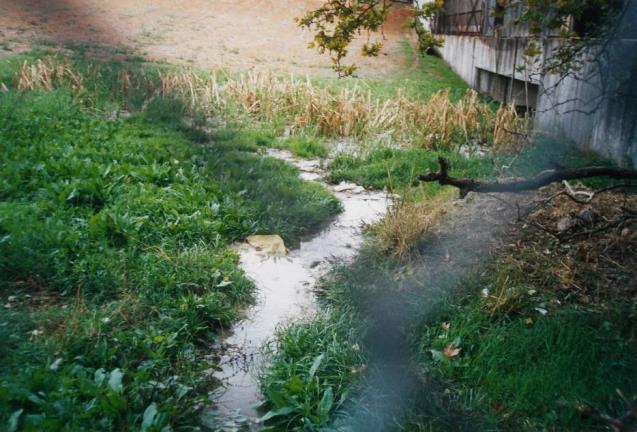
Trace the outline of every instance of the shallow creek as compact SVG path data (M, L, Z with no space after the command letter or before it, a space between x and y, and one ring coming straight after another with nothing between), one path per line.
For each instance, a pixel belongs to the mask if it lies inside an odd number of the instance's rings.
M261 350L264 344L274 336L277 327L293 320L310 315L317 307L313 289L317 281L335 264L345 262L355 255L362 242L362 230L364 226L379 221L387 211L390 201L386 193L369 191L357 185L349 183L329 185L322 180L325 173L319 160L300 160L283 150L270 150L267 155L283 160L296 166L304 180L321 182L342 202L343 212L321 231L301 242L299 247L284 254L273 255L262 249L246 243L238 246L241 267L254 282L258 291L256 304L245 312L246 318L238 322L227 332L223 345L224 353L220 363L222 370L215 375L225 386L224 391L216 400L220 414L224 417L244 418L255 427L253 420L260 416L256 408L261 400L257 376L262 366Z

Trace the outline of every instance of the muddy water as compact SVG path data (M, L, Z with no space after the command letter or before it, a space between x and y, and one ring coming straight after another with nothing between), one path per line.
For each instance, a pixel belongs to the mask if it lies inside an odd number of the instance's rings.
M222 371L216 375L224 384L225 390L216 400L221 416L245 419L255 427L254 421L259 415L256 408L261 400L257 378L262 362L260 350L266 342L272 338L277 327L291 320L309 315L317 308L313 289L317 280L335 264L351 259L356 253L362 242L362 229L364 225L374 223L384 216L390 203L385 192L370 192L354 184L327 185L322 180L324 173L318 160L309 161L296 159L287 151L271 150L269 155L286 161L298 167L302 178L323 183L342 202L343 212L332 223L319 233L301 242L299 247L290 251L284 256L270 256L247 244L239 246L240 264L245 273L253 280L258 290L257 304L246 312L247 318L237 323L228 334L224 343L225 353L221 362Z

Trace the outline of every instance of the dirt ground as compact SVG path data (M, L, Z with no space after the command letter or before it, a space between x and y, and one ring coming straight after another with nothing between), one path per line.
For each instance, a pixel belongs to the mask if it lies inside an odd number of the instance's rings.
M25 50L34 44L79 44L94 48L98 46L130 51L149 59L212 68L225 68L235 72L251 69L268 69L279 73L288 72L316 75L331 75L330 58L306 47L312 34L297 27L293 19L321 4L321 0L191 0L181 2L169 0L0 0L0 55ZM405 59L399 45L405 38L414 41L408 25L410 12L408 7L396 3L384 29L384 51L378 58L362 58L358 53L366 35L351 48L351 60L360 66L361 75L376 75L400 68Z

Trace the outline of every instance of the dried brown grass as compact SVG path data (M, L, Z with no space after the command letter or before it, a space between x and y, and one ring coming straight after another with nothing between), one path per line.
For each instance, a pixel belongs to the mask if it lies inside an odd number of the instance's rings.
M499 150L511 152L520 148L526 125L525 120L519 116L511 106L502 106L497 111L480 99L475 91L468 91L464 97L454 102L447 91L438 92L425 102L413 100L400 91L392 99L382 100L358 87L340 89L336 91L313 84L309 78L300 79L293 76L282 78L267 73L251 72L234 77L219 77L215 74L204 75L189 71L136 74L123 70L118 75L119 84L113 90L123 101L130 90L144 89L149 100L159 97L179 98L192 114L202 114L207 117L219 115L285 125L292 133L310 128L325 136L369 138L381 134L390 134L396 143L432 148L453 148L466 143L495 146ZM73 91L83 90L84 78L65 60L47 58L30 64L25 62L16 77L17 88L24 90L50 90L62 86L70 86Z
M441 193L431 198L411 200L402 200L396 203L389 211L378 227L378 241L380 248L384 253L394 255L402 259L410 255L421 239L435 228L439 226L443 217L449 213L452 194Z
M72 91L79 92L84 90L84 77L80 74L68 63L64 61L50 57L43 59L39 59L33 63L29 63L25 61L15 77L15 82L16 86L19 90L28 91L39 90L50 91L56 88L63 87L69 87Z
M391 99L383 101L357 87L341 89L335 92L315 85L308 78L303 80L292 77L282 79L266 73L248 73L226 81L221 86L214 74L204 79L191 71L175 74L162 74L160 78L162 95L177 95L187 102L192 110L203 110L208 113L233 111L257 120L284 123L293 131L312 127L324 136L360 137L389 132L399 142L426 147L447 148L473 141L483 144L493 144L507 150L517 148L526 123L515 111L514 107L504 106L496 111L480 99L475 91L469 91L460 101L452 102L448 91L439 92L426 102L414 101L401 92Z
M503 105L497 112L495 118L494 129L493 146L495 151L503 153L511 154L519 152L528 143L531 124L528 117L519 116L514 105Z

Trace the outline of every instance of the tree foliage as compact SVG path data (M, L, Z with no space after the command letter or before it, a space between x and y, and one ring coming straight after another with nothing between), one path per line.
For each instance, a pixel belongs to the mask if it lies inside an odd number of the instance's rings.
M352 41L363 32L368 32L368 42L363 45L363 55L370 56L377 56L381 48L381 42L369 40L369 34L380 29L388 13L390 6L388 0L328 0L319 8L308 12L305 16L297 19L298 25L316 32L313 41L309 43L309 48L316 48L321 54L327 51L330 55L333 63L333 68L341 77L353 74L357 67L353 64L347 65L342 64L342 60L348 53L348 48Z
M309 48L315 48L322 54L326 52L330 54L334 70L341 76L348 76L353 74L357 68L355 64L343 64L343 59L347 56L349 47L355 38L367 32L368 41L362 46L362 56L378 56L383 44L377 40L371 40L371 33L380 31L392 5L389 0L327 0L322 6L305 14L303 17L297 18L298 25L316 32L313 39L309 44ZM416 16L431 16L437 6L443 2L439 1L429 4L422 8L417 9ZM436 38L429 38L425 35L420 38L433 45L441 42Z

